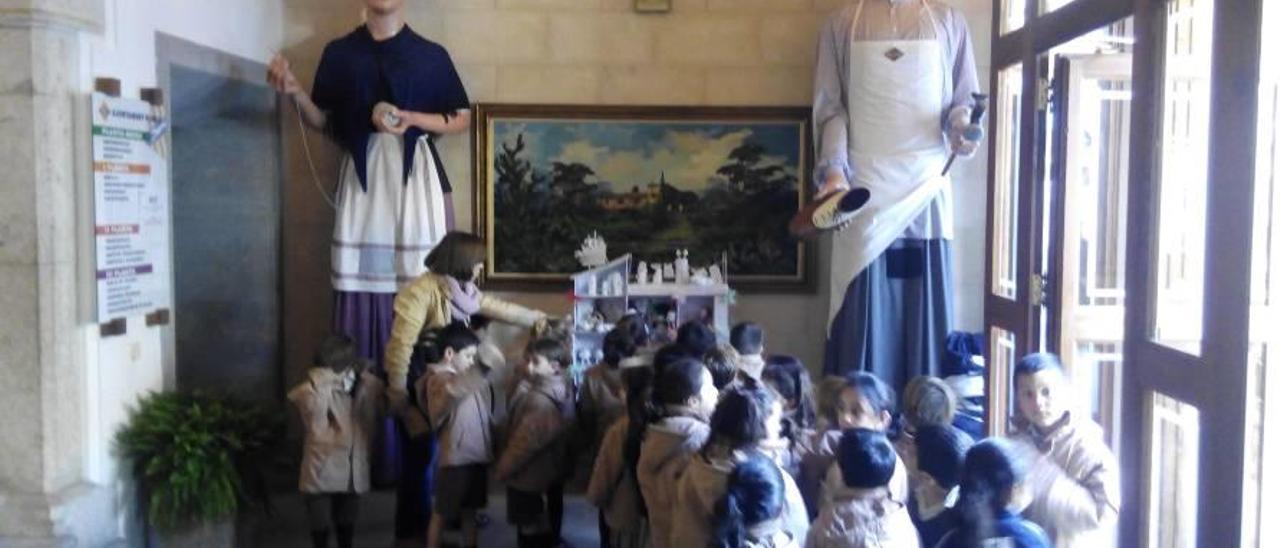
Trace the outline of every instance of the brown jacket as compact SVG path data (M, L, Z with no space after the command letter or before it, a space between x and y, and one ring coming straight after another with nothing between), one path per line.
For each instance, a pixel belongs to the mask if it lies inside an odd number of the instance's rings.
M490 463L493 459L492 418L493 412L493 390L482 367L478 364L461 373L450 365L432 365L424 377L418 381L419 401L426 402L428 417L438 443L438 466L443 467Z
M621 417L607 431L600 446L586 493L587 500L600 509L603 513L605 521L612 530L628 532L642 530L645 526L644 503L637 481L625 459L625 447L626 437L630 422L627 417Z
M363 493L369 490L370 461L369 456L371 442L379 414L384 410L384 385L382 381L366 371L360 377L352 394L342 389L340 376L328 368L315 367L308 371L308 379L291 390L287 397L299 410L305 430L303 456L299 477L299 490L304 493Z
M394 318L391 333L385 349L384 367L388 374L389 390L402 392L406 390L406 378L414 347L426 330L442 328L452 321L449 305L450 290L446 277L426 272L398 292L394 302ZM530 328L545 316L541 313L482 294L479 313L497 320ZM393 400L393 404L403 404Z
M624 386L620 367L611 367L603 362L586 370L580 390L581 408L580 422L582 426L588 430L587 434L591 436L591 447L597 447L607 431L626 412L623 400Z
M673 520L672 514L676 495L676 488L691 459L709 438L709 426L700 419L686 416L672 416L650 425L647 429L641 448L637 470L637 480L648 510L653 548L666 548L669 544Z
M573 402L567 382L562 376L542 379L523 380L513 394L510 404L507 441L496 466L496 478L512 488L531 493L542 493L555 484L564 482L568 467L566 462L567 434L573 422Z
M1120 503L1118 462L1104 441L1101 428L1091 420L1068 411L1065 422L1053 432L1042 433L1020 419L1015 421L1012 439L1019 444L1028 465L1026 483L1035 497L1023 516L1044 528L1058 548L1082 547L1097 548L1115 546L1117 517Z

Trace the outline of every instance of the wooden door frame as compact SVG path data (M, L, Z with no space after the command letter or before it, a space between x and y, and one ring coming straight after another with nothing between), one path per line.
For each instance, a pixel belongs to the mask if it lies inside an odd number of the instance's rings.
M1151 342L1158 277L1151 266L1158 252L1158 181L1162 116L1166 12L1166 0L1137 0L1137 31L1130 185L1130 199L1126 291L1127 305L1122 429L1128 438L1141 434L1142 443L1128 443L1121 451L1123 505L1121 511L1121 546L1143 546L1148 528L1143 510L1150 469L1150 435L1146 414L1150 395L1156 391L1197 407L1200 414L1197 533L1199 546L1237 546L1241 541L1245 445L1250 270L1252 224L1262 0L1217 0L1214 13L1205 251L1205 276L1202 348L1198 357Z
M1122 477L1121 546L1143 546L1147 529L1143 514L1150 437L1145 420L1150 395L1155 391L1198 407L1201 421L1197 524L1197 541L1200 546L1238 545L1242 526L1250 287L1252 235L1257 102L1263 0L1216 0L1214 11L1208 176L1202 356L1192 356L1150 341L1156 283L1152 260L1158 252L1156 217L1162 112L1165 7L1168 0L1079 0L1043 16L1038 16L1039 0L994 0L991 92L999 94L999 73L1018 62L1024 67L1022 122L1029 130L1021 131L1017 227L1021 235L1015 272L1019 299L1012 301L992 295L994 268L989 255L986 267L986 334L995 326L1015 333L1019 354L1029 350L1036 323L1028 294L1032 260L1042 250L1031 213L1040 207L1041 182L1035 179L1039 152L1028 135L1038 135L1036 107L1038 57L1057 45L1109 23L1134 15L1135 38L1126 266L1126 311L1121 426L1124 437L1133 441L1120 447ZM1002 11L1007 2L1018 2L1027 9L1023 28L1001 35ZM988 180L988 212L996 212L994 168ZM988 370L989 402L1002 397ZM995 238L993 214L988 215L987 242ZM990 430L1006 417L988 417ZM992 136L1000 130L998 117L993 117ZM995 163L996 151L990 146L989 166Z
M1044 349L1034 341L1038 338L1040 310L1030 297L1031 275L1040 273L1040 259L1045 251L1040 234L1044 230L1042 216L1037 214L1043 200L1043 140L1048 129L1039 105L1039 79L1043 54L1060 44L1133 14L1134 0L1078 0L1042 16L1038 14L1040 0L994 0L992 15L992 61L989 88L992 95L993 114L990 118L990 135L996 136L1001 129L998 108L1001 100L999 82L1001 71L1021 63L1023 76L1020 117L1023 128L1018 146L1019 168L1015 189L1018 201L1014 227L1019 235L1014 275L1017 287L1016 299L1012 300L992 294L996 273L990 252L995 239L996 185L997 169L989 169L988 182L986 237L988 253L985 267L984 302L984 335L989 338L996 327L1014 334L1017 356ZM1007 416L1001 416L1012 403L1011 394L1001 394L1006 388L996 388L1007 382L1013 371L996 371L994 357L995 340L988 340L986 356L986 383L988 390L987 429L990 434L1001 434ZM1010 2L1021 3L1026 11L1023 28L1001 35L1003 7ZM995 146L988 146L988 166L995 166L998 152ZM1009 398L1009 406L1002 401L1001 397Z

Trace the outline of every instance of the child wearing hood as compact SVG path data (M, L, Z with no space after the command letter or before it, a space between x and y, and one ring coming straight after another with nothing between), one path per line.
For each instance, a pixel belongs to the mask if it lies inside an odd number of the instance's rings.
M904 503L891 496L889 486L897 468L902 466L889 440L882 432L861 428L844 431L840 441L836 466L831 469L826 484L829 502L822 510L810 531L806 546L813 548L861 548L866 547L895 548L919 548L919 538Z
M636 477L640 448L649 414L649 402L653 387L653 369L649 366L641 365L627 368L622 371L626 415L619 419L607 430L596 459L586 493L586 499L598 508L602 517L601 545L611 548L643 548L649 545L649 529L646 509Z
M766 457L781 472L783 501L777 529L791 539L798 542L805 538L809 525L805 504L793 479L761 449L761 443L780 434L783 403L766 390L749 382L724 393L712 416L710 441L691 461L677 488L673 525L670 538L672 546L706 546L715 538L718 508L729 492L728 483L736 468L752 456Z
M355 342L345 335L330 335L321 344L307 378L288 393L288 400L297 406L306 433L298 488L305 496L313 546L327 546L331 526L335 527L339 547L352 547L360 495L370 489L369 454L376 421L385 410L384 383L368 371L368 363L358 357Z
M636 475L648 512L653 548L664 548L675 545L670 544L676 486L694 454L705 444L710 432L707 422L716 404L718 396L711 374L700 361L686 358L677 358L668 363L655 361L656 378L652 398L655 413L641 443Z
M715 548L799 548L801 543L783 529L783 519L786 508L784 473L766 457L758 453L749 453L744 460L736 464L726 479L724 495L718 503L713 523L711 546Z

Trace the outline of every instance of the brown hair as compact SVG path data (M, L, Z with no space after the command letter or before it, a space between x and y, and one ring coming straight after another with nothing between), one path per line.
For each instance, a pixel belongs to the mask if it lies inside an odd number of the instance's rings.
M424 264L429 271L436 274L449 276L461 281L471 281L475 265L485 262L485 250L484 241L479 237L469 233L456 231L451 231L435 246L425 259Z
M566 369L570 364L570 353L568 348L560 340L549 338L541 338L531 341L526 348L526 354L530 356L540 356L551 362L556 363L559 369Z

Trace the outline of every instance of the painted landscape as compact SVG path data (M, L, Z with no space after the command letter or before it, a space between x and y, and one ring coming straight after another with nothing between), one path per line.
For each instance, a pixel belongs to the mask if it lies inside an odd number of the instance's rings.
M674 248L689 249L691 263L700 266L714 262L727 252L729 273L736 279L793 281L802 275L801 245L789 236L786 225L799 207L807 127L802 122L702 122L493 119L489 149L494 257L491 274L566 274L582 270L573 255L583 238L596 231L608 242L610 258L631 252L637 261L670 262Z

